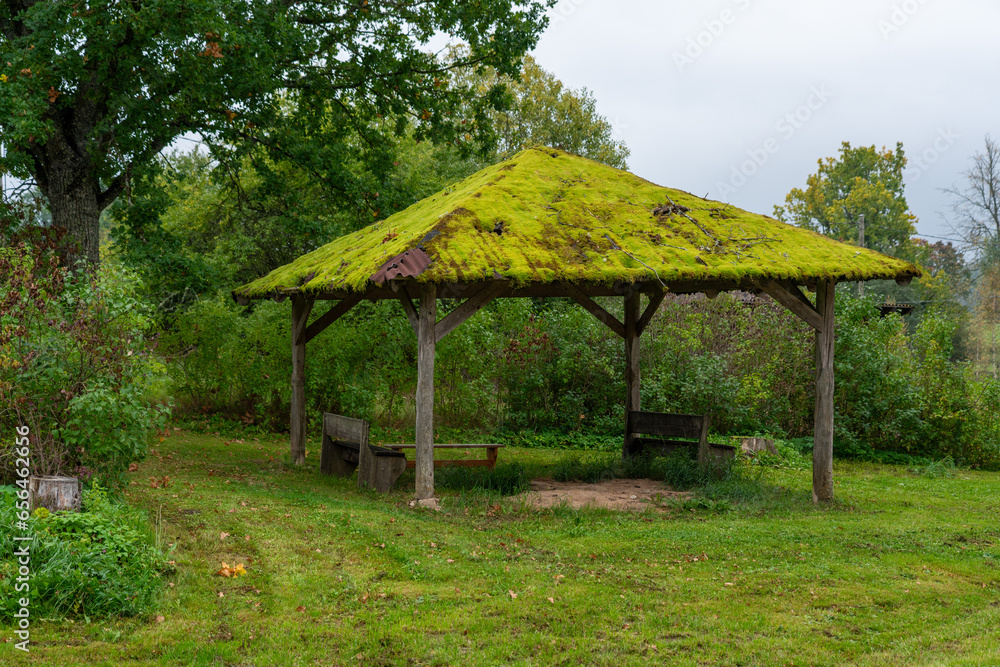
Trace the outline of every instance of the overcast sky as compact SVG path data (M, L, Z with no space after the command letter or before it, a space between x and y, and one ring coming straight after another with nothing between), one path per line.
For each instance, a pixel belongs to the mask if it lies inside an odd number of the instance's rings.
M771 214L792 187L804 187L819 158L836 155L841 143L894 147L900 140L910 161L906 176L906 199L918 219L918 236L954 237L946 221L952 200L939 189L959 183L972 155L980 150L987 132L1000 137L1000 90L996 76L1000 69L1000 4L994 0L716 0L700 2L633 0L560 0L534 53L538 63L572 88L587 87L597 99L598 107L630 149L629 170L653 182L726 201L750 211Z

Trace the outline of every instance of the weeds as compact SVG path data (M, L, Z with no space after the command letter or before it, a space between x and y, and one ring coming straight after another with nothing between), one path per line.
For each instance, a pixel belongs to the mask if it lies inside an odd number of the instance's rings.
M908 471L913 474L926 478L950 478L954 477L957 466L951 456L947 456L940 460L923 465L909 467Z
M435 472L435 483L440 487L455 490L475 490L496 493L503 496L521 493L529 488L530 480L523 466L518 462L498 464L493 470L485 467L462 467L458 466L442 468Z

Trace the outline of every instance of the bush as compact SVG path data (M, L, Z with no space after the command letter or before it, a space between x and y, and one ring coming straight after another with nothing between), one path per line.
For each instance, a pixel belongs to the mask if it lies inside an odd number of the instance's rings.
M117 485L130 462L144 458L148 431L163 426L169 407L149 405L144 396L163 368L147 354L148 312L135 295L133 276L107 263L97 274L66 271L52 248L21 242L12 247L0 248L0 425L11 430L16 426L28 426L33 474L95 475L106 484ZM1 476L10 479L11 448L8 442L0 445Z
M10 623L20 597L30 597L33 615L41 618L134 616L150 610L161 587L163 574L169 569L163 554L157 547L155 535L144 515L133 508L110 500L105 490L96 484L84 491L82 511L50 513L40 507L29 520L29 530L32 534L30 591L15 593L16 559L6 559L0 563L0 619ZM13 526L15 522L13 487L4 487L0 497L0 548L10 555L15 549Z

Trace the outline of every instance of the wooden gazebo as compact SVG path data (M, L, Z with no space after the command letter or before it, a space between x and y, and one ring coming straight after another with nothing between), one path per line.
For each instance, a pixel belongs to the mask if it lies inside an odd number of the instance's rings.
M416 394L416 499L434 497L433 434L435 344L494 298L569 296L625 340L626 409L640 410L639 341L665 294L702 292L711 297L728 290L764 291L816 330L816 383L813 500L832 500L834 289L837 282L893 279L904 285L920 273L915 265L729 206L657 185L626 172L554 149L533 148L488 168L380 222L340 238L232 292L237 301L290 298L292 304L291 457L300 465L305 459L304 361L308 342L362 300L398 299L418 338L418 380ZM624 322L607 312L593 297L621 297L624 301ZM436 305L439 298L465 299L457 308L438 322ZM324 315L309 321L316 300L337 301ZM801 291L801 286L815 292L815 304Z

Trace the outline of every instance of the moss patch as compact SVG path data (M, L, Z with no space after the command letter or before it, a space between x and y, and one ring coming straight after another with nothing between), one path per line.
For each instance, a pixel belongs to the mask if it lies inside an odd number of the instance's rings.
M433 262L416 280L436 283L471 282L501 277L519 285L560 281L606 284L661 279L668 286L677 281L758 278L788 279L801 283L825 279L866 280L921 274L915 265L871 251L840 243L813 232L681 191L656 185L629 173L554 149L533 148L523 151L507 161L490 167L378 223L338 239L235 291L244 297L266 297L278 292L316 293L333 290L366 291L370 278L387 259L422 244ZM423 242L432 230L440 233Z

